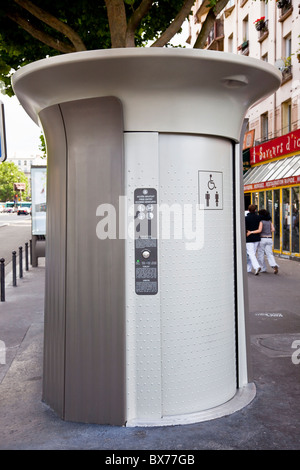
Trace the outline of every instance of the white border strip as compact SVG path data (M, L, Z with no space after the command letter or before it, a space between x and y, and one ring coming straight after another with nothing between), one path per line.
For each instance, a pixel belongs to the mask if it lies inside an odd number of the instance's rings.
M217 407L199 412L183 415L166 416L158 420L148 420L144 421L136 419L132 419L126 423L126 427L143 427L166 426L192 424L206 421L226 416L236 412L248 405L254 398L256 394L256 388L254 383L249 383L238 390L233 398L227 402Z

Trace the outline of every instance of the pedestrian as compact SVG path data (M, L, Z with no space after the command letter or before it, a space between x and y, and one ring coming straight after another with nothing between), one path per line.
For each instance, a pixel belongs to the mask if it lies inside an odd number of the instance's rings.
M253 267L256 276L261 271L261 267L257 259L256 254L257 249L260 241L260 233L255 231L259 229L260 217L256 212L257 206L251 203L248 208L248 213L245 218L246 228L246 240L247 262L247 272L251 272Z
M258 247L257 254L258 261L261 267L261 272L267 272L267 269L265 261L265 255L267 258L268 263L273 270L276 275L278 272L279 267L275 260L273 253L273 246L272 233L276 231L272 222L270 214L266 209L261 209L258 213L261 219L258 230L253 233L260 233L260 242Z

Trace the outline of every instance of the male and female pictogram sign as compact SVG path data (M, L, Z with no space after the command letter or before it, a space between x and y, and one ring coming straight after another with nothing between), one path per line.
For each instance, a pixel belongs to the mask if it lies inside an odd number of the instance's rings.
M202 209L211 210L223 210L223 173L218 171L198 171L199 193L199 204Z

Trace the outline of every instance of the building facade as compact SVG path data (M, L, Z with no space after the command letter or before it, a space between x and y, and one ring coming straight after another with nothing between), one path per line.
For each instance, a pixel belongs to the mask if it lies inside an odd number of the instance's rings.
M9 156L7 160L14 163L18 168L21 171L30 179L31 175L31 166L41 165L45 165L45 163L46 159L39 155L32 155L25 157L13 156Z
M31 167L34 166L41 166L46 165L47 161L46 159L39 155L31 155L27 157L12 156L8 157L7 161L13 162L18 168L18 169L24 173L28 180L28 183L29 193L31 193Z
M275 229L273 240L274 253L275 252L283 256L299 258L299 209L300 187L300 130L298 129L282 136L263 143L250 149L250 161L251 169L246 172L244 177L245 203L245 208L251 203L257 205L258 209L264 208L268 209L271 215Z
M299 215L300 162L300 4L294 0L271 0L267 2L260 0L230 0L219 15L209 35L206 46L207 49L245 55L269 62L282 71L282 82L280 87L274 94L252 106L247 113L248 125L244 142L244 159L245 209L253 202L259 209L266 208L270 211L275 228L274 241L274 251L283 256L299 258ZM190 18L188 41L192 46L208 12L205 1L197 0L193 9L193 14Z

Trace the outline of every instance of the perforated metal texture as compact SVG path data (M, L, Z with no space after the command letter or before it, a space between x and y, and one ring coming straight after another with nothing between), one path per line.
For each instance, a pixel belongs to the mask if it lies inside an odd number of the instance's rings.
M184 204L193 206L193 233L197 232L199 245L197 249L196 240L175 240L161 240L160 247L161 312L162 324L162 375L163 415L172 415L197 412L219 405L233 397L236 391L235 332L234 270L233 215L232 149L231 142L221 139L196 136L160 135L160 203L173 204ZM223 208L219 210L196 209L199 194L198 171L207 171L207 183L209 183L209 175L216 171L223 173L223 188L216 188L223 192ZM203 212L197 227L196 223L197 211Z
M152 187L157 188L160 214L158 254L159 288L156 296L137 296L134 291L134 253L133 240L128 239L126 245L127 391L128 420L151 421L166 416L195 413L221 404L233 397L236 391L234 271L232 154L232 144L224 139L195 136L149 133L125 133L125 169L127 194L129 206L133 204L133 195L136 187ZM198 174L201 170L223 172L223 210L210 210L198 209L199 191L199 179ZM162 217L162 205L181 208L182 224L181 239L174 239L173 217L171 221L170 239L165 238L168 230L162 225L168 221ZM192 210L193 226L189 215L188 210ZM201 224L196 226L196 215ZM194 232L194 239L188 238ZM129 221L134 217L132 212Z
M135 294L135 264L134 233L130 231L126 243L126 349L127 359L126 363L127 389L127 422L137 417L143 420L159 419L161 415L161 334L160 289L158 281L158 294L151 296L144 296ZM134 192L137 187L150 187L159 190L158 169L158 133L125 133L124 137L125 149L125 186L127 193L127 197L129 217L127 222L133 229L133 218ZM158 264L158 273L161 268Z

